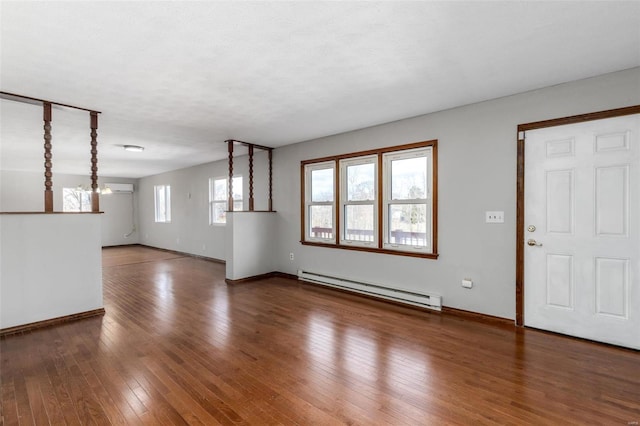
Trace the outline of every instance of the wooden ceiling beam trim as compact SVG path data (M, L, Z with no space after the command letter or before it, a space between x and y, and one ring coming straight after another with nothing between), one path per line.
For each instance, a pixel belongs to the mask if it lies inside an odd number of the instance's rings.
M2 99L35 105L41 105L48 104L68 108L80 110L92 113L100 114L102 112L94 110L62 103L42 99L6 92L0 90L0 99Z

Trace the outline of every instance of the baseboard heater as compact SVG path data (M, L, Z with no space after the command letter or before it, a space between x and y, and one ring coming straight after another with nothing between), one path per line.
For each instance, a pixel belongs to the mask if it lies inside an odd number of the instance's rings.
M381 298L430 309L434 310L441 311L442 307L441 296L428 294L424 294L401 289L395 289L376 284L344 278L332 276L300 270L298 270L298 277L300 280L331 287L338 288L358 293L370 295Z

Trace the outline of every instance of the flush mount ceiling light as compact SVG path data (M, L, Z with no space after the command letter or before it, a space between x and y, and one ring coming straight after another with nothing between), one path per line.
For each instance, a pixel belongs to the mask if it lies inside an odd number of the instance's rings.
M124 150L134 152L140 152L144 151L144 147L136 145L124 145Z

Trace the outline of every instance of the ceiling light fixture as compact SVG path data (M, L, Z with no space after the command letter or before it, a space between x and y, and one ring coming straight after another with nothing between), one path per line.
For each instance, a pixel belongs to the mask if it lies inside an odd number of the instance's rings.
M140 152L144 151L144 147L136 145L124 145L124 150L134 152Z

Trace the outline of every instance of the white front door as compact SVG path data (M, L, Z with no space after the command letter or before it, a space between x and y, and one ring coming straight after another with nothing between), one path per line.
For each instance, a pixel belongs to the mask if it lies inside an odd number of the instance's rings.
M527 131L525 135L525 238L524 323L528 326L632 348L640 349L640 138L640 114Z

